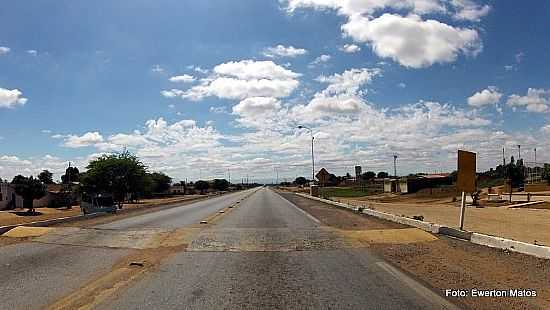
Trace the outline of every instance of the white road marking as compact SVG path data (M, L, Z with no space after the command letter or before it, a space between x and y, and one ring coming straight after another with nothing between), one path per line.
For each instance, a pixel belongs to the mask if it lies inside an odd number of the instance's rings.
M397 279L402 283L406 285L412 289L426 300L434 304L442 309L459 309L459 308L416 281L394 267L385 262L377 262L376 264L382 269Z

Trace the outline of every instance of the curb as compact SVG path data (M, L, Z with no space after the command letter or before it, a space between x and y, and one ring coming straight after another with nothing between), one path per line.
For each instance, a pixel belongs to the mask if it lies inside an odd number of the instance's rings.
M550 247L532 244L514 240L462 230L437 224L416 220L370 209L364 208L362 213L382 219L414 227L418 228L431 233L444 235L464 240L476 244L524 254L546 259L550 259ZM300 193L294 193L297 195L306 198L337 206L349 210L357 211L360 209L352 205L332 201Z

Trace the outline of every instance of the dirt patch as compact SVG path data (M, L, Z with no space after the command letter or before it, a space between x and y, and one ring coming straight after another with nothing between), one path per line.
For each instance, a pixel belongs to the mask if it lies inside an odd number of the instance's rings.
M516 253L511 253L472 244L459 240L443 237L434 242L403 245L385 245L377 244L372 247L386 260L414 275L438 290L442 294L448 289L464 289L469 290L473 288L480 289L532 289L537 291L537 297L533 298L449 298L453 302L457 301L472 309L550 309L550 285L548 281L550 277L550 261Z
M406 244L393 244L371 243L370 248L381 257L425 283L444 297L445 289L454 289L469 290L473 288L481 290L488 289L506 290L511 289L529 289L536 290L538 297L508 298L473 297L453 298L447 298L451 301L470 309L550 309L550 260L541 259L517 253L503 251L469 243L464 241L441 236L435 241ZM360 226L364 229L393 229L396 224L389 222L358 214L309 199L290 194L283 194L283 196L327 225L343 229L353 227L356 231Z
M347 230L384 229L394 229L407 228L407 226L382 220L372 217L355 214L347 210L344 210L334 206L288 193L279 193L285 198L316 218L324 224L329 226Z

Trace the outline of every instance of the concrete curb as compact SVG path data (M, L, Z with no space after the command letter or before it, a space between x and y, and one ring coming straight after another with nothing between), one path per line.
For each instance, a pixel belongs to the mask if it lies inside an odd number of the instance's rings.
M516 252L541 258L550 259L550 247L531 244L519 241L467 231L463 231L458 229L427 222L420 221L387 213L365 208L362 213L382 219L410 226L414 227L436 234L445 235L465 240L475 244ZM316 197L300 193L294 193L297 195L306 198L337 206L338 207L356 211L359 209L355 206Z
M440 232L441 226L437 224L421 221L399 216L392 214L378 211L366 208L362 209L362 213L382 219L406 225L414 227L436 234ZM342 203L316 197L313 197L305 194L296 193L296 195L307 198L330 204L343 208L355 211L359 211L358 207Z
M512 240L494 236L486 235L473 232L471 238L471 242L477 244L487 246L489 247L502 249L534 256L541 258L550 259L550 247L531 244L519 241Z

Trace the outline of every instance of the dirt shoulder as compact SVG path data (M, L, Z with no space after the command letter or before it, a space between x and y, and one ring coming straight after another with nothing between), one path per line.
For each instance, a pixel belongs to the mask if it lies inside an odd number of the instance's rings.
M463 241L438 235L435 241L404 244L379 244L373 243L368 246L381 257L425 283L444 296L447 289L458 290L467 290L469 294L473 288L481 290L492 290L527 289L536 290L537 297L496 298L492 297L447 297L451 301L470 309L550 309L550 260L541 259L517 253L512 253L477 245ZM364 215L357 214L350 211L288 193L282 193L283 196L321 221L325 225L341 229L361 230L394 229L405 226Z
M4 226L22 224L59 218L81 215L80 207L76 206L71 209L61 208L36 208L37 215L28 215L24 209L20 209L8 211L0 211L0 226ZM134 203L124 204L123 208L124 210L145 208L148 207L166 205L195 200L205 196L195 195L184 196L156 199L146 199L142 200L138 203Z

